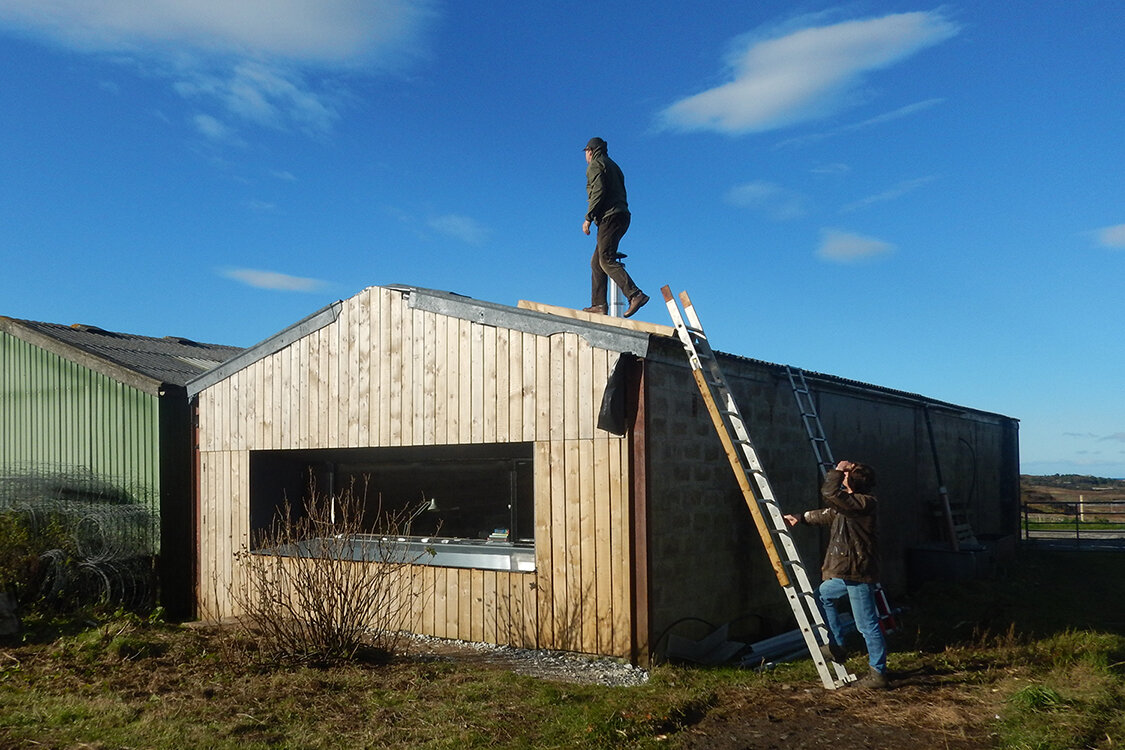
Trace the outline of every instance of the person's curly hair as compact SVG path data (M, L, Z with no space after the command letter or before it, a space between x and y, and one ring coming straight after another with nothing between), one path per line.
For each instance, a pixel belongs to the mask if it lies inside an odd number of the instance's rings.
M874 470L866 464L856 463L848 473L848 483L850 488L853 493L866 493L876 486L876 478Z

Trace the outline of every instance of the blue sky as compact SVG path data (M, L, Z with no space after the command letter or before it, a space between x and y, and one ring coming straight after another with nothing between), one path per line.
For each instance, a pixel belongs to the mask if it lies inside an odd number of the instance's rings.
M833 4L779 0L696 3L474 3L342 0L0 0L0 315L61 323L80 322L132 333L249 346L329 303L376 284L411 284L513 305L520 299L577 307L588 305L590 238L580 233L585 206L583 144L600 135L626 173L634 222L622 244L632 276L655 299L637 317L666 324L661 285L689 291L717 349L914 392L1021 419L1022 471L1125 477L1125 402L1118 390L1125 364L1121 332L1125 241L1125 90L1125 13L1111 1L919 4L894 2Z

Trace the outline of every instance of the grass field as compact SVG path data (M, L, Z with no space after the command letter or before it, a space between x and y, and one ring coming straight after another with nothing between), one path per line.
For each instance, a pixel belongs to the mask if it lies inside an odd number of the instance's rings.
M262 748L694 748L812 747L834 736L843 747L1118 748L1125 738L1125 554L1099 552L1022 551L1010 568L994 580L930 585L904 601L903 627L891 637L895 689L881 692L823 691L810 661L788 664L766 674L735 668L706 669L667 665L655 668L648 683L633 688L562 683L456 660L399 659L387 664L358 662L331 669L266 664L234 634L118 616L95 624L38 622L22 641L0 647L0 748L205 748L251 750ZM862 655L849 665L862 668Z

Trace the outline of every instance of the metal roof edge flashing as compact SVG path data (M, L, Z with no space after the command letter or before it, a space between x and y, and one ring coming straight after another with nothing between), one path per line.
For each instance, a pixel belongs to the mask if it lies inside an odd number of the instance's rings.
M576 333L592 346L618 352L628 352L643 359L647 355L651 334L551 315L547 313L483 301L453 293L406 286L388 286L384 288L402 292L407 297L410 308L434 313L491 326L507 328L537 335L549 336L559 333Z
M338 300L284 329L278 333L250 347L234 357L186 383L188 399L193 398L202 391L252 364L285 348L299 339L332 323L339 317L344 301Z

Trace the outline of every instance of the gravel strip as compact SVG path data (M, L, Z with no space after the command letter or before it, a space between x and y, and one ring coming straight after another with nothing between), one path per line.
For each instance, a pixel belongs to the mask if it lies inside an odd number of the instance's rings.
M411 655L456 661L476 662L510 670L516 673L554 681L624 687L641 685L648 681L648 671L614 659L567 652L526 649L484 643L442 639L411 634L408 639L411 645L408 651Z

